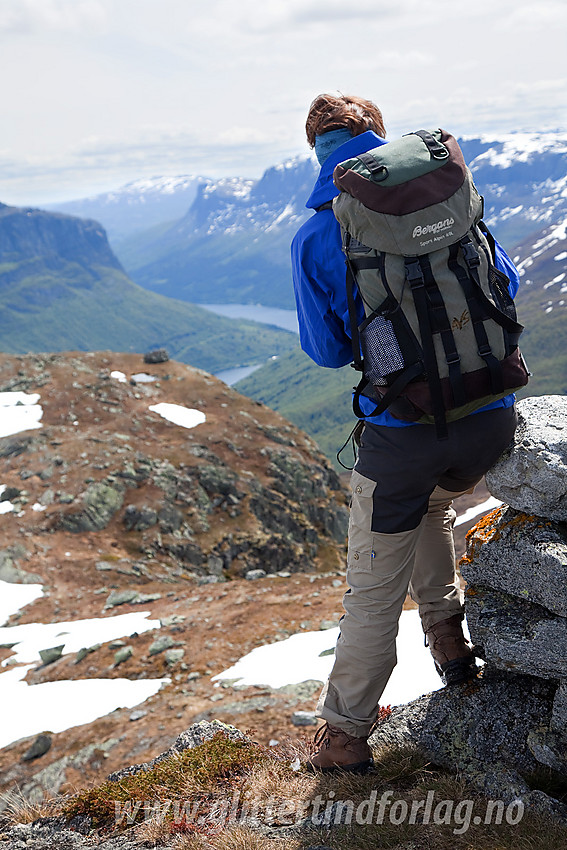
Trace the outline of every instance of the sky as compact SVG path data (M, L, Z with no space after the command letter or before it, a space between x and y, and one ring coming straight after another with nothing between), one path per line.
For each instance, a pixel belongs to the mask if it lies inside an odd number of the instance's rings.
M90 196L142 177L187 174L258 177L265 168L307 151L303 128L309 103L321 91L339 91L369 97L381 107L390 139L420 127L442 127L457 135L490 135L517 130L562 129L567 128L567 67L564 59L567 30L567 4L559 0L359 0L195 0L0 0L0 101L2 120L0 139L0 202L19 205L34 205Z

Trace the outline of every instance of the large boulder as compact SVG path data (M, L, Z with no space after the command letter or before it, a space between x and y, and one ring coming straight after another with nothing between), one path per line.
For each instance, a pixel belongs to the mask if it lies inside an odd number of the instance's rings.
M522 673L548 679L567 679L567 618L554 615L542 607L490 589L476 588L467 594L467 621L472 640L488 663L500 670Z
M495 466L486 476L486 483L492 495L520 511L563 522L567 520L567 396L528 397L517 404L519 422L514 441Z
M101 530L106 527L122 506L124 498L124 488L107 480L91 483L82 496L82 504L78 510L71 510L63 515L60 522L62 528L73 533L78 533Z
M460 563L461 572L468 585L489 587L538 604L563 617L567 617L567 526L541 517L518 512L509 507L503 507L492 512L474 527L468 534L468 551Z
M504 765L511 770L529 773L537 769L538 763L528 747L528 731L550 721L554 690L553 684L534 677L510 674L493 670L486 671L472 683L443 689L422 697L406 705L393 707L390 717L379 725L370 740L372 746L417 745L436 764L467 773L474 773L489 765Z

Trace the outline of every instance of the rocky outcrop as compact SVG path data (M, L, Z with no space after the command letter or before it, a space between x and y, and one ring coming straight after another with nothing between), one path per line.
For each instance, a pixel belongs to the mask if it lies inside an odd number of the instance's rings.
M106 527L114 515L122 507L124 487L115 487L111 482L101 481L90 485L81 497L82 505L78 510L70 510L61 518L61 527L66 530L75 533L100 530Z
M177 755L188 749L193 748L211 739L216 735L221 732L231 740L250 740L247 736L235 727L229 725L216 720L209 722L204 720L194 724L178 736L170 747L151 761L126 767L109 775L108 780L117 781L125 777L149 770L157 764L173 755Z
M467 535L468 547L459 567L467 583L465 602L467 620L473 643L486 663L480 675L470 684L440 691L393 710L389 722L382 724L374 740L377 744L413 742L421 746L437 763L461 770L486 792L508 801L520 796L526 804L567 821L567 806L540 790L536 777L546 770L564 785L567 772L567 524L567 399L560 397L529 398L518 403L519 425L514 442L486 478L491 494L508 502L482 519Z
M519 421L514 443L487 476L487 485L494 496L502 500L518 511L562 522L567 521L567 404L564 396L545 396L525 399L518 406Z
M6 543L0 538L0 578L20 580L22 568L8 550L15 536L7 523L18 524L18 533L34 538L49 530L52 541L64 551L75 548L68 535L80 541L86 533L97 537L96 570L107 572L109 582L128 573L142 583L157 578L171 582L183 578L217 583L261 569L266 574L312 570L320 566L341 568L348 520L345 492L339 478L309 438L272 411L244 397L207 374L167 359L152 363L153 381L139 383L126 379L143 369L141 355L76 354L0 357L0 390L40 393L43 411L42 428L32 434L0 438L0 477L15 508L5 522ZM189 430L167 421L151 410L158 401L203 411L207 421Z

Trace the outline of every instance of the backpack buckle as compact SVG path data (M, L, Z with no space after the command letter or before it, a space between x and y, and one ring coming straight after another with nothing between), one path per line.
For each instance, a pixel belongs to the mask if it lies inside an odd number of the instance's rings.
M492 350L489 344L487 343L478 347L478 353L481 358L484 358L491 354L492 354Z
M412 289L423 287L425 283L423 272L420 264L418 258L411 259L405 258L405 270L406 278Z
M472 242L469 241L465 242L461 242L461 246L465 262L469 268L477 268L480 264L480 258L478 253Z

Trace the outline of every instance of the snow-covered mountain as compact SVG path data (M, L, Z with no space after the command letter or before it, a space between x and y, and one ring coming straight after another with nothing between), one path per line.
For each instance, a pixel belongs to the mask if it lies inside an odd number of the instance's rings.
M258 181L237 177L212 180L196 177L163 178L137 181L106 195L65 206L65 211L97 218L108 229L114 246L122 262L136 282L149 289L184 300L196 302L246 302L293 308L288 246L298 226L311 214L304 205L319 169L313 156L300 156L268 169ZM481 136L459 140L486 204L485 218L501 244L522 264L528 263L532 252L567 217L567 132L513 133L496 137ZM563 271L558 266L555 274L534 259L534 285L542 287ZM131 235L125 240L119 237L127 232Z
M211 234L215 233L230 234L241 232L272 232L278 227L292 224L297 227L308 214L305 208L305 201L318 171L311 157L296 157L269 169L257 181L238 178L224 178L217 181L208 181L199 187L195 200L187 213L168 233L188 236L194 232Z
M79 200L58 204L46 205L47 209L65 213L83 218L95 219L103 224L112 243L115 244L137 232L144 231L165 222L173 222L185 213L195 198L199 185L206 181L206 178L192 175L182 175L171 177L155 177L138 179L116 190Z
M509 251L533 234L560 223L567 214L567 132L516 133L496 138L484 137L460 140L465 157L471 168L477 185L485 198L486 208L485 217L501 242Z
M289 260L289 243L298 226L311 214L304 206L318 171L311 157L296 157L267 170L259 180L231 178L205 182L199 186L194 201L184 216L163 232L142 234L117 247L118 255L135 279L143 286L169 296L200 303L227 302L259 303L276 307L293 307Z

